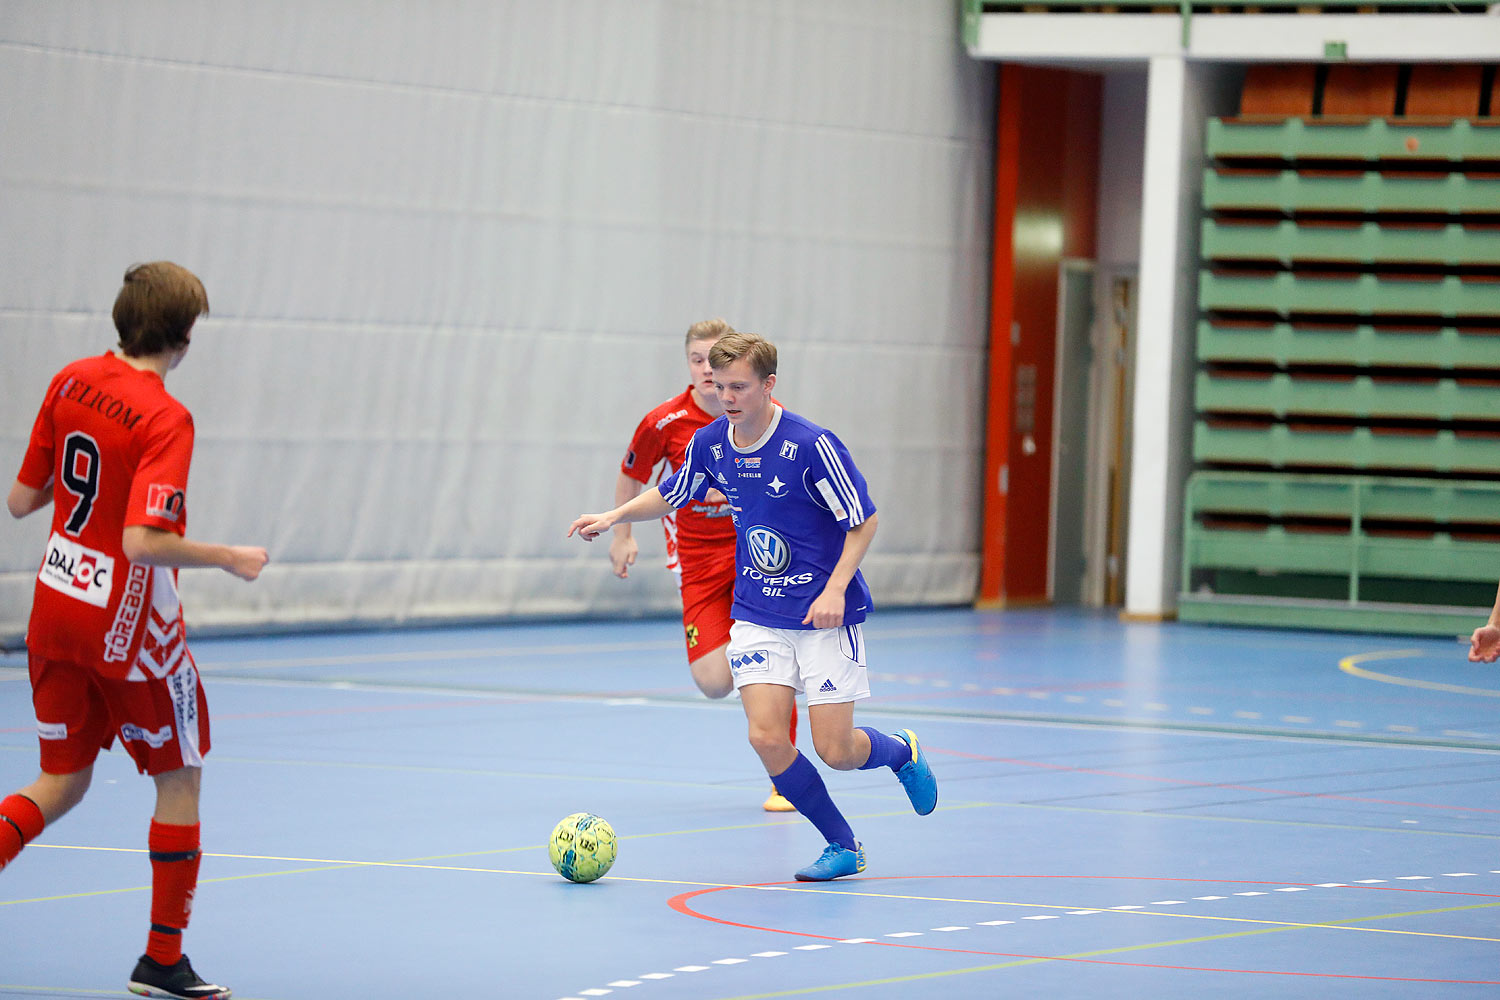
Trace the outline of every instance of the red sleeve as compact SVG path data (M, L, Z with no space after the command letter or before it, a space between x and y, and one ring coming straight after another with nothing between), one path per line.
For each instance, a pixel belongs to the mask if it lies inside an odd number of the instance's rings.
M621 473L643 484L649 484L653 470L664 457L662 453L663 438L651 418L653 414L648 414L637 427L626 453L621 463Z
M162 414L150 430L145 450L133 476L124 526L141 525L184 534L186 522L185 497L194 439L192 418L185 409Z
M55 467L53 413L56 399L62 387L63 374L59 373L52 381L34 423L28 447L16 479L25 486L35 489L44 489L52 480Z

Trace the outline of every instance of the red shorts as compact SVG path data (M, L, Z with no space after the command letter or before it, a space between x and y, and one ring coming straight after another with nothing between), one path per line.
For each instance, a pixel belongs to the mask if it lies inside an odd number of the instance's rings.
M727 644L732 623L731 611L736 570L734 552L731 547L727 552L704 553L691 551L683 554L681 577L680 581L687 657L690 664L709 652Z
M33 654L28 662L39 735L41 771L50 774L70 774L92 765L101 749L109 749L117 735L142 774L157 775L186 766L201 766L211 744L207 704L191 654L185 654L176 670L165 678L130 680L107 678L86 667L66 661L45 659Z

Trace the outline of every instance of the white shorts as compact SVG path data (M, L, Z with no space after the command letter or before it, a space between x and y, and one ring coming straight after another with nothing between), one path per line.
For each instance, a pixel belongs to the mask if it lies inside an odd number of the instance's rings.
M749 684L767 683L783 685L805 694L807 705L854 702L870 696L866 669L862 626L858 624L826 629L779 629L737 620L731 627L728 654L736 691Z

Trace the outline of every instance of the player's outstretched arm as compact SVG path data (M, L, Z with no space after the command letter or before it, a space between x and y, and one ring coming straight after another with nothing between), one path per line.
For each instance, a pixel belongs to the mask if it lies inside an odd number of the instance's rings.
M125 528L122 537L122 549L131 562L164 567L216 567L247 581L256 579L269 558L263 547L226 545L193 541L164 530L144 525L130 525Z
M53 498L51 485L39 489L25 485L18 480L13 485L7 497L7 507L12 516L17 519L22 518L50 504Z
M628 578L629 568L636 560L638 553L638 546L629 523L617 523L614 527L609 553L614 574L622 579ZM644 488L644 484L622 472L617 478L615 498L617 508L637 497Z
M626 503L606 513L581 515L573 521L568 530L567 537L577 534L587 541L591 541L618 523L643 521L661 517L675 509L663 497L659 489L652 488Z

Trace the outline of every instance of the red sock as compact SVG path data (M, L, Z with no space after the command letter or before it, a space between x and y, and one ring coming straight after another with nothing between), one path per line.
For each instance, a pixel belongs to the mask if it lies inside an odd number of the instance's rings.
M200 859L200 825L171 825L152 820L148 842L153 873L152 888L151 923L146 954L161 965L172 966L182 957L182 931L187 927L197 882Z
M791 744L796 747L796 738L798 715L797 705L794 699L792 706L790 719L789 734Z
M24 846L39 835L45 827L45 820L38 806L31 799L19 794L13 794L0 801L0 870L17 856Z

